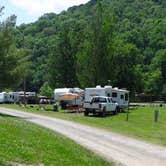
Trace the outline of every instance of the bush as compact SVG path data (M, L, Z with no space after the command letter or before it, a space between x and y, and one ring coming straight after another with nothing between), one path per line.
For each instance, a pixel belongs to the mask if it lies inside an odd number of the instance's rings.
M45 82L40 89L40 95L50 97L50 99L53 95L53 91L51 87L50 87L48 82Z

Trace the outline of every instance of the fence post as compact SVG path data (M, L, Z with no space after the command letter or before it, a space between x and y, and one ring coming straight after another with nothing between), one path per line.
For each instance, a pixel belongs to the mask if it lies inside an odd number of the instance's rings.
M128 104L127 114L126 121L130 120L129 119L129 105L131 104Z
M158 110L155 110L154 115L154 121L157 122L158 122L158 118L159 112Z

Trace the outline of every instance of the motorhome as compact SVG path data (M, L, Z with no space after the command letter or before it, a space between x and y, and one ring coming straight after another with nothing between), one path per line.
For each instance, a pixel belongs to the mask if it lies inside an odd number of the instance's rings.
M83 102L90 102L94 96L101 96L112 97L113 101L117 102L119 106L120 110L121 109L128 107L129 103L129 91L124 89L114 88L111 86L107 86L103 87L99 86L97 86L93 88L86 88L85 91L85 101Z

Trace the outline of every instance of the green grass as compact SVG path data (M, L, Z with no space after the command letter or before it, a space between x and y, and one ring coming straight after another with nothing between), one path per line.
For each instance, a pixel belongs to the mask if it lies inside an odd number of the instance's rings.
M13 165L9 163L33 164L36 165L43 164L43 166L75 166L73 165L80 166L100 166L113 165L113 163L109 163L103 159L97 156L93 153L70 140L65 137L50 130L28 122L22 120L18 118L4 115L0 114L0 165L2 166L9 165Z
M62 111L58 112L48 111L41 111L36 109L36 107L32 108L24 108L24 110L41 114L60 118L77 122L90 125L93 126L102 128L116 132L133 137L144 140L150 142L163 145L166 146L166 107L152 106L148 106L150 107L137 107L130 110L129 119L128 123L126 120L126 113L121 113L115 116L108 116L104 118L96 117L84 117L83 114L75 113L65 113ZM156 124L154 121L154 112L156 109L160 110L159 115L159 120ZM10 105L10 107L17 108L18 108L18 106Z

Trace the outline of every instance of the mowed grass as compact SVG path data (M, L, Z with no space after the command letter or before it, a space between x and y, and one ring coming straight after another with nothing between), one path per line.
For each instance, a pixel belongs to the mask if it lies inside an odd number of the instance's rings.
M65 113L64 111L60 110L60 112L46 111L41 111L37 109L38 105L33 108L30 107L26 108L21 108L27 111L60 118L89 125L102 128L116 132L132 137L133 137L144 140L150 142L163 145L166 146L166 106L161 107L157 106L136 107L131 109L130 110L129 117L129 121L126 121L126 118L127 114L125 113L119 113L118 115L112 116L108 116L104 118L100 117L96 117L92 116L86 117L79 113ZM159 110L159 119L157 123L154 122L154 112L155 110ZM8 107L18 108L20 109L20 107L11 105L8 105Z
M4 115L0 114L0 165L3 166L9 165L11 166L18 165L13 163L28 164L46 166L92 166L92 165L96 166L100 166L115 165L106 161L100 157L96 156L93 152L89 151L65 137L50 130L22 120L18 118Z

